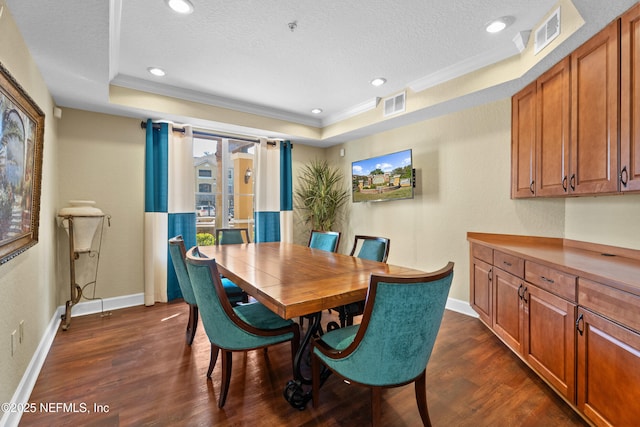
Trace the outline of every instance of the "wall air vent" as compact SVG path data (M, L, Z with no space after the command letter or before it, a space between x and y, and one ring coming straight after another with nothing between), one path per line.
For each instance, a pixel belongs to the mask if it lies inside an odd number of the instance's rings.
M384 102L384 117L400 113L405 111L405 92L396 95L385 99Z
M542 25L535 30L535 37L534 54L537 54L560 34L561 21L560 20L560 8L557 8L546 20Z

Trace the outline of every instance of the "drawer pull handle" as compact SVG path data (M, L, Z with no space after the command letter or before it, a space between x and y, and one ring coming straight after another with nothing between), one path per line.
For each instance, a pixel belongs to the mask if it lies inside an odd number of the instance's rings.
M552 284L554 283L554 280L552 279L546 278L545 276L541 276L541 279L546 282Z
M503 264L508 265L506 266L511 267L512 265L512 263L505 261L503 261Z
M582 336L584 332L584 317L582 313L581 313L576 321L576 329L579 333Z
M521 300L523 300L524 295L523 288L525 287L521 283L518 289L518 293L520 301Z

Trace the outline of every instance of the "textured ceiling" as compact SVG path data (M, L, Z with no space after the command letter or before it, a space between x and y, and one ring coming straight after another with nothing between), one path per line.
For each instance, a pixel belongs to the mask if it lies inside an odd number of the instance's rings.
M135 116L135 111L109 103L108 91L111 84L177 97L196 98L202 102L317 127L323 127L345 117L357 106L416 85L434 84L518 54L513 39L521 31L531 30L555 5L555 0L467 0L445 1L413 0L396 1L380 0L339 1L281 0L252 0L236 1L192 0L196 12L181 17L171 11L163 0L85 0L81 1L5 0L57 104L61 106ZM615 1L575 0L575 5L587 23L576 37L575 43L585 39L635 2L626 0ZM487 34L483 28L489 20L507 15L516 19L502 34ZM149 66L163 67L168 75L157 79L146 72ZM368 82L377 76L386 77L387 84L377 89ZM499 96L511 95L513 84L495 90ZM477 102L490 98L489 92L469 97ZM316 107L324 109L322 114L314 115L309 111ZM395 121L399 125L421 116ZM435 108L443 111L456 106L446 105ZM220 128L223 124L212 122L210 126ZM379 130L375 125L364 132Z

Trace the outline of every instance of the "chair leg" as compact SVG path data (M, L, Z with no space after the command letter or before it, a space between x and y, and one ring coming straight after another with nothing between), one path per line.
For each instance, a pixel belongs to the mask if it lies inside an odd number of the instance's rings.
M313 353L313 346L311 346L311 357L312 379L312 393L313 407L316 408L319 406L319 399L321 360Z
M195 305L189 304L189 318L186 331L186 341L187 345L192 345L195 336L198 323L198 307Z
M211 378L211 375L215 367L217 360L219 352L219 347L215 346L212 342L211 345L210 362L209 367L207 373L207 378Z
M420 415L424 426L427 427L431 427L430 417L429 416L427 404L426 385L426 370L415 380L415 391L416 399Z
M381 426L381 417L382 387L373 386L371 389L371 401L372 411L371 415L372 419L372 426L374 427Z
M223 350L222 357L222 364L223 378L222 378L220 395L218 403L218 407L221 408L225 405L226 399L228 393L231 375L232 365L232 352L230 351Z

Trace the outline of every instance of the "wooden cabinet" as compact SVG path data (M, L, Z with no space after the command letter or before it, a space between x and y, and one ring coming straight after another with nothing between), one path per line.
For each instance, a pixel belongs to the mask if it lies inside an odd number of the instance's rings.
M640 339L640 314L638 310L640 303L640 297L593 281L581 278L579 282L579 300L580 306L577 323L578 335L578 408L598 426L617 426L636 425L640 417Z
M485 263L482 272L493 271L492 280L478 281L482 288L481 295L493 298L489 311L492 315L492 322L485 322L490 329L569 404L586 419L597 426L636 426L640 417L640 314L640 251L569 240L476 233L467 233L476 261ZM479 260L478 256L491 253L494 257L491 264Z
M537 87L536 138L536 196L561 196L568 194L569 164L570 126L570 62L568 57L539 77L536 83Z
M576 50L571 55L571 140L570 155L572 168L569 180L569 192L576 194L588 194L614 192L618 192L618 88L620 64L619 59L619 21L616 20Z
M513 350L517 353L521 355L524 341L524 311L522 295L524 287L523 280L520 278L496 268L494 271L494 295L493 328L494 333Z
M640 190L640 110L638 106L640 91L640 6L635 6L622 18L614 21L512 98L512 198L606 194ZM532 134L536 143L531 143ZM532 104L536 112L531 112Z
M478 245L472 245L471 249L470 290L470 303L473 308L478 314L481 320L491 327L492 321L492 300L493 296L492 275L493 250L484 246Z
M535 153L536 123L536 86L534 82L517 94L512 99L512 158L511 162L512 174L512 179L511 198L531 197L535 196L535 167L536 157Z
M576 380L575 375L575 330L576 308L575 299L576 277L527 261L525 266L524 259L510 255L500 256L501 251L494 251L494 276L493 332L499 337L541 376L568 400L575 403ZM525 276L544 283L546 290L522 278ZM507 272L498 267L503 265L509 267L512 272ZM568 297L574 300L562 299Z
M562 395L569 401L575 403L576 378L575 373L575 334L576 304L558 297L533 285L527 285L523 292L524 308L524 340L523 353L525 361Z
M640 190L640 4L638 4L621 17L621 84L620 153L621 157L620 164L620 188L623 192Z

